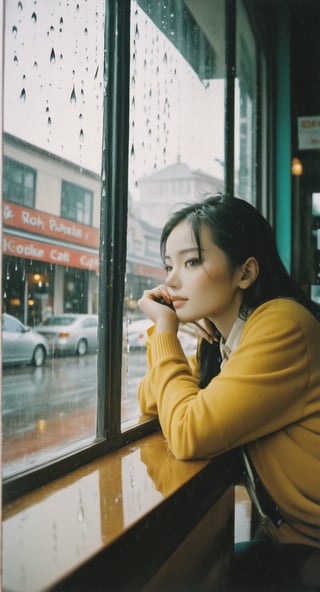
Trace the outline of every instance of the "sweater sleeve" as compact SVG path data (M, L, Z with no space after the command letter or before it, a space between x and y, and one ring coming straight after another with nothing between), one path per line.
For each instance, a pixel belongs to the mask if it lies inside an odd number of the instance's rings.
M151 341L153 337L154 329L154 325L147 330L148 339L147 342L147 349L146 353L147 357L147 365L148 369L146 374L140 383L138 389L138 399L141 412L145 414L157 415L158 413L156 398L153 388L152 372L151 371L153 364ZM171 342L172 352L171 357L172 363L186 362L192 375L198 380L198 367L197 356L195 353L187 359L186 358L179 340L177 336L171 334ZM156 393L158 390L156 387Z
M197 380L183 355L177 356L176 344L171 334L163 333L154 336L150 343L152 363L148 376L148 382L154 398L163 432L174 455L180 459L200 458L216 455L271 433L303 417L305 398L309 377L307 346L303 331L295 317L277 306L263 305L252 314L246 324L239 347L234 351L218 376L213 379L205 389L199 389Z

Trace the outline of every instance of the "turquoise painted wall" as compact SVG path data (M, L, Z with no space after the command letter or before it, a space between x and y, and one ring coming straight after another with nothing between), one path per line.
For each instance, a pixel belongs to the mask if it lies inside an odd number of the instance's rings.
M276 20L277 24L276 57L276 85L275 120L276 124L275 133L276 154L275 163L276 183L275 181L276 205L275 228L278 246L281 257L288 271L291 271L291 132L290 103L290 47L289 14L288 7L286 2L281 2L278 7L279 14Z

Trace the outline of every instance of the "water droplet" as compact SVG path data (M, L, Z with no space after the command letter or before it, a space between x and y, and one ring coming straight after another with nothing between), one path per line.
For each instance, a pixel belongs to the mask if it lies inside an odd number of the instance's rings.
M31 19L33 23L36 23L37 21L37 16L35 12L33 12L31 16Z
M96 79L98 75L99 67L100 66L97 66L94 77L94 79Z
M15 37L16 37L17 33L18 30L16 26L14 25L12 28L12 32Z
M56 59L54 48L52 48L50 56L50 63L55 63Z
M18 58L16 54L13 59L14 63L16 63L18 66Z
M134 144L132 144L130 152L130 157L133 158L135 157L135 153Z
M83 129L80 129L79 138L80 142L83 142L84 138L84 134Z
M73 87L70 98L70 102L71 104L75 104L77 99L76 98L75 86L73 86Z
M23 10L23 6L21 1L19 1L18 4L18 8L21 12Z
M49 127L51 127L52 123L51 117L49 115L47 122Z
M26 100L26 92L24 88L21 91L20 96L20 100L23 102L27 101Z
M88 29L89 28L85 27L84 32L85 35L88 35Z
M37 61L34 61L33 67L36 69L38 65Z
M63 22L63 17L60 17L59 24L62 25L64 21Z

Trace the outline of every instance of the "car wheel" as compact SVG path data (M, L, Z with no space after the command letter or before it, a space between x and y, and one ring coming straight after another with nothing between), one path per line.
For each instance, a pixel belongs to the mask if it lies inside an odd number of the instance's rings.
M35 349L33 354L32 363L34 366L39 367L43 365L45 361L46 357L46 353L44 347L40 345L38 345Z
M76 352L79 356L82 356L86 354L88 349L88 347L87 343L85 339L80 339L80 340L77 345Z

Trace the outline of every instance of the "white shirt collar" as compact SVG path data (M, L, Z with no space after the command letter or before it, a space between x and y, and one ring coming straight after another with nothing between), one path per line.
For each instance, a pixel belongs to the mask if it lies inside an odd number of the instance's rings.
M226 341L222 336L220 342L220 350L222 358L221 367L223 366L225 362L229 359L230 354L238 347L243 331L244 325L246 321L238 318L233 325L231 330Z

